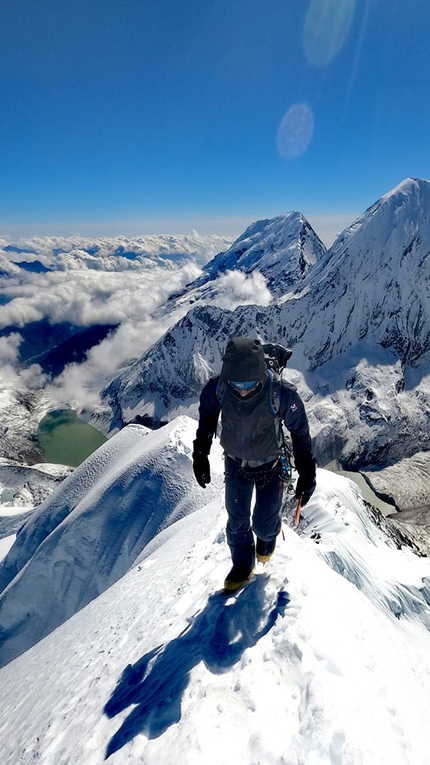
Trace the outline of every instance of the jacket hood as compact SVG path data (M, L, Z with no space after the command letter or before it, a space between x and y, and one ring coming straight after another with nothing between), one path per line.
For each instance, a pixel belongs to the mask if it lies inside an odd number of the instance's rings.
M267 366L265 360L263 347L259 340L242 337L233 337L228 342L225 353L223 357L223 364L221 373L221 377L226 380L242 381L254 381L263 382L268 378Z

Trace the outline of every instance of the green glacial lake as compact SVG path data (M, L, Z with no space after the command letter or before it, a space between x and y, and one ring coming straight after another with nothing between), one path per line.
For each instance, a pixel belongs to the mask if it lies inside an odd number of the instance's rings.
M79 418L74 410L58 410L48 414L39 422L38 435L39 442L45 462L68 465L76 467L108 439L94 428L81 420Z

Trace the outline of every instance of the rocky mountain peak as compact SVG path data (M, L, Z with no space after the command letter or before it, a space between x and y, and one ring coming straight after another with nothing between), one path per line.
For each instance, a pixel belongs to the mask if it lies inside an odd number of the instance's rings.
M227 251L219 254L205 266L203 275L199 281L204 284L229 270L240 270L245 273L250 273L257 269L266 277L269 289L277 298L302 279L316 263L320 261L325 253L326 248L303 215L299 212L294 211L273 218L255 222L235 241Z

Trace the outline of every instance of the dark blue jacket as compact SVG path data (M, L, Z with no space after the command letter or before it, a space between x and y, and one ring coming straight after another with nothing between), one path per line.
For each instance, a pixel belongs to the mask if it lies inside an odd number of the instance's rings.
M279 410L277 414L272 414L274 430L276 426L275 420L278 416L285 425L291 435L295 463L298 473L315 473L315 463L312 453L312 446L307 417L303 403L295 387L281 378L278 384L278 403ZM208 454L217 428L220 411L222 420L224 405L221 404L217 393L220 377L216 376L210 379L203 389L200 397L199 412L199 423L196 438L196 444L201 451ZM239 412L243 403L243 416L244 430L248 433L258 429L258 422L249 422L249 417L253 418L253 410L248 411L245 398L241 400L237 408ZM246 459L260 459L261 455L247 451L246 454L232 454L231 456ZM228 388L228 396L236 395ZM263 388L269 385L268 379Z

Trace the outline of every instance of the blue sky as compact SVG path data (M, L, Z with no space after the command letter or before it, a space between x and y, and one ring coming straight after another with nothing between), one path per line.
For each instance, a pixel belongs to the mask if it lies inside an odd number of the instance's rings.
M430 178L430 4L422 0L224 0L0 0L0 235L78 233L98 234L181 233L194 227L200 233L240 233L248 221L299 209L314 223L349 221L407 176Z

